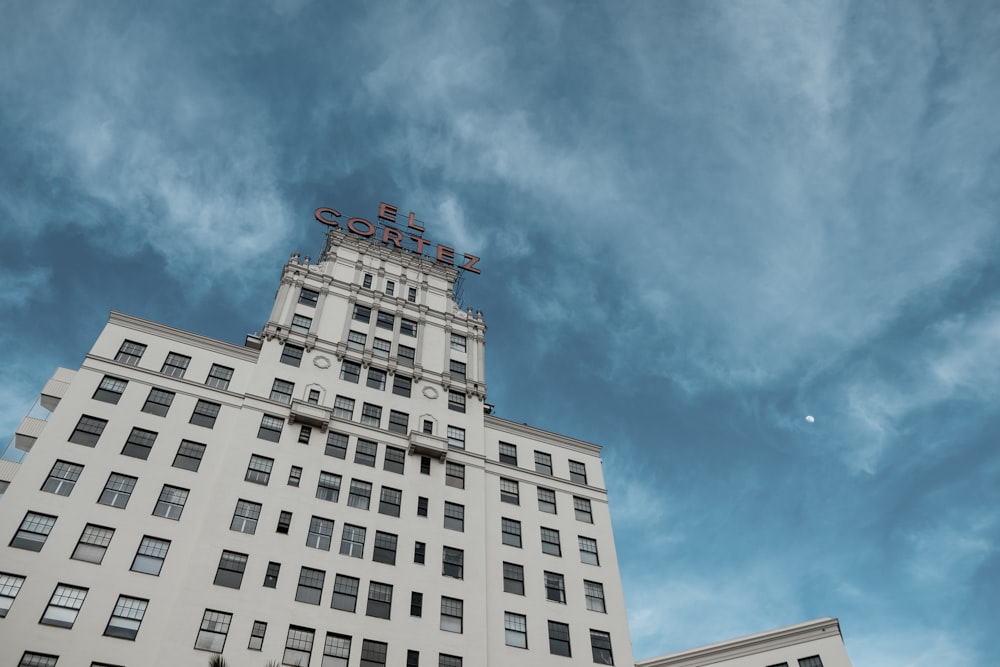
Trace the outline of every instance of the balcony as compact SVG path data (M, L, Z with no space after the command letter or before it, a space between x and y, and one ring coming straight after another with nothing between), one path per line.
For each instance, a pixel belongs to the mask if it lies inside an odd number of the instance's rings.
M411 431L409 435L409 442L408 453L435 457L444 462L448 452L448 444L446 439L420 432L415 431Z
M10 483L19 469L21 464L15 461L0 459L0 494L5 493Z
M40 400L41 406L50 412L55 410L75 376L77 372L61 367L56 369L55 373L47 382L41 392Z
M22 421L15 432L15 448L26 452L30 451L34 443L40 435L47 422L38 418L27 416Z
M323 432L327 429L330 417L330 410L317 404L305 402L300 400L293 400L291 406L290 417L290 421L294 423L301 423L320 428Z

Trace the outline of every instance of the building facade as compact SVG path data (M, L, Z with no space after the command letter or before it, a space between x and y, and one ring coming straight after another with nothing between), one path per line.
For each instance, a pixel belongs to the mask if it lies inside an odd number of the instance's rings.
M822 618L807 622L637 662L635 667L852 667L842 637L838 620L833 618Z
M203 666L219 653L232 665L397 666L634 664L598 446L497 418L486 401L483 317L455 304L455 267L333 228L318 264L294 255L283 270L269 320L261 333L239 346L115 312L77 371L59 369L41 393L48 419L26 418L15 434L17 448L27 452L19 464L4 462L0 473L9 484L0 506L0 664L69 667Z

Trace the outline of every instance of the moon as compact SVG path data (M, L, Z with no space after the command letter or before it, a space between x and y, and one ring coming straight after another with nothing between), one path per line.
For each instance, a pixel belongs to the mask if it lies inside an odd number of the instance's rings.
M807 422L812 423L815 421L814 417L811 415L809 415L805 417L805 419Z

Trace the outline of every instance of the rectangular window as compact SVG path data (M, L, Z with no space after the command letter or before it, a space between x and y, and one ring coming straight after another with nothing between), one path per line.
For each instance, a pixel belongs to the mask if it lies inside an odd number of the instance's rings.
M363 287L369 290L372 286L373 278L372 274L366 273L363 278Z
M517 466L517 450L516 445L503 442L499 442L499 460L501 462Z
M159 576L170 546L170 541L148 536L143 536L130 569L132 571Z
M410 615L416 617L421 617L422 615L423 594L415 591L411 593Z
M268 399L285 404L290 404L291 402L294 390L294 383L279 379L275 379Z
M595 582L584 580L584 589L587 609L603 613L606 613L603 585L599 582Z
M459 633L463 633L463 600L442 596L441 601L441 608L440 629L444 631Z
M319 389L309 389L308 393L307 402L314 405L318 404L321 396Z
M400 474L404 473L406 450L387 446L384 460L383 469L387 471Z
M224 612L207 609L204 612L194 648L222 654L232 619L232 614Z
M88 589L59 584L54 591L39 623L49 625L66 628L72 628L87 595Z
M551 455L542 452L534 451L535 465L535 470L539 473L551 476L553 473Z
M451 378L463 381L466 379L466 363L454 360L450 360L449 367L449 374Z
M551 654L563 656L567 657L571 657L569 628L567 624L552 621L548 621L549 646Z
M521 548L522 544L521 535L521 524L519 521L507 518L502 518L502 543L504 544Z
M447 654L439 654L439 658L438 667L462 667L463 663L461 657Z
M121 453L124 455L146 460L155 442L158 433L135 427L134 427L128 437Z
M407 300L412 303L415 303L417 298L417 292L416 288L410 287L408 289Z
M464 579L464 551L460 549L445 546L443 549L443 556L442 575L448 577L459 579Z
M554 491L540 487L537 490L539 510L547 513L556 514L556 496Z
M298 667L308 667L310 662L314 638L314 630L298 626L290 625L289 628L282 660L282 664Z
M374 543L373 561L395 565L396 559L397 543L398 539L397 535L380 531L376 531Z
M596 539L578 536L581 562L594 565L599 565L598 551Z
M137 366L146 349L146 345L132 341L125 340L116 355L115 361L133 366Z
M92 447L96 445L107 424L107 420L101 419L94 417L83 415L78 422L77 425L69 437L69 441L74 443Z
M169 352L161 370L162 374L177 378L183 378L186 371L191 360L191 357L172 352Z
M297 439L300 444L304 444L308 445L310 440L312 431L312 426L307 425L300 426L299 434Z
M253 454L251 457L245 476L246 481L267 486L272 471L274 460L270 458Z
M564 578L562 574L545 571L544 574L544 581L546 593L546 599L552 601L565 604L566 602Z
M464 394L455 391L449 390L448 395L448 409L465 414L466 408L466 398Z
M292 332L307 334L311 328L312 318L296 314L293 316L290 328Z
M396 517L400 516L401 494L401 490L391 488L383 486L381 492L379 513Z
M570 460L569 463L570 480L576 482L583 484L587 484L587 477L585 464L575 461Z
M347 344L348 348L360 351L365 350L367 335L353 330L350 330L348 334Z
M120 508L126 508L131 494L137 482L137 478L116 473L111 473L99 498L98 503Z
M290 523L292 519L292 513L288 511L280 511L278 523L276 528L276 532L282 534L288 534L290 529Z
M197 472L200 466L206 448L205 444L195 442L187 440L182 440L179 447L172 464L174 467Z
M519 487L517 481L505 478L500 478L500 498L502 502L518 505L519 503Z
M359 579L353 577L337 574L335 580L331 605L332 608L346 611L354 613L356 609L356 604L359 587Z
M369 370L366 382L366 386L376 389L381 391L385 389L387 375L385 371L374 368L369 368Z
M222 390L228 390L230 382L234 373L234 369L217 364L212 364L211 368L205 383L208 386Z
M157 502L154 508L153 515L173 520L179 520L188 496L189 490L169 485L164 485Z
M37 552L41 550L58 517L32 512L27 512L10 544L11 547L20 548Z
M366 533L366 528L349 524L345 524L343 530L340 550L340 554L356 558L363 558L364 544Z
M593 520L590 500L583 498L574 496L573 499L576 520L588 523L593 523Z
M262 650L263 642L266 634L267 624L268 623L255 620L253 624L249 642L248 645L248 649L258 651Z
M556 556L561 556L561 550L559 534L558 530L541 527L541 533L542 551L544 553Z
M115 531L110 528L87 523L70 558L97 564L101 563Z
M300 571L295 600L309 604L319 605L321 601L321 595L325 580L325 571L306 567L302 567Z
M349 506L367 510L369 509L372 484L364 481L354 479L351 484L348 501Z
M323 550L330 550L334 526L334 521L312 515L306 542L306 546Z
M408 431L409 414L407 413L395 410L390 410L389 420L387 428L389 431L405 435Z
M238 589L241 587L243 577L248 559L248 555L231 551L223 550L220 558L213 584L215 585Z
M128 383L127 380L115 377L105 375L102 379L97 389L93 395L93 399L113 404L118 403Z
M450 345L451 349L461 352L467 352L467 342L466 337L461 335L452 333L450 336Z
M457 488L464 489L465 487L465 465L450 462L446 462L446 485Z
M464 532L464 505L445 501L444 506L444 528L461 532Z
M176 393L152 387L142 409L143 412L160 416L166 416Z
M316 493L316 497L320 499L335 502L339 501L339 493L342 479L340 475L334 474L321 470Z
M381 419L382 407L368 403L364 402L360 422L363 424L379 428Z
M60 460L56 460L48 476L41 489L43 491L63 496L69 496L78 480L83 469L82 465Z
M282 353L280 359L281 363L295 367L300 367L304 352L304 348L290 343L285 343L282 349Z
M279 442L284 422L282 418L264 414L262 417L257 436L258 438L273 442Z
M349 439L347 435L342 433L330 430L328 433L325 450L325 454L334 458L345 459Z
M240 499L237 503L233 518L231 523L230 530L251 534L254 534L260 514L262 508L261 504Z
M220 404L202 400L198 400L191 417L189 423L200 426L210 428L214 428L216 420L221 408Z
M415 348L398 344L397 351L397 361L399 365L404 366L413 367L415 358Z
M799 667L823 667L823 664L819 655L812 656L798 659L798 663Z
M356 384L359 382L361 367L358 363L345 359L342 363L340 374L340 380Z
M426 544L423 542L418 542L415 542L414 551L414 564L425 564Z
M376 442L358 438L357 442L354 463L370 467L374 467L376 461L378 444Z
M590 635L592 650L593 662L598 664L607 665L614 665L610 636L610 634L606 632L590 629Z
M400 326L400 333L402 336L415 337L417 336L417 323L411 320L401 319Z
M466 441L466 436L465 429L449 425L447 428L447 436L448 446L457 449L465 449Z
M372 352L374 356L382 358L389 358L391 347L390 341L375 337L373 341Z
M524 573L523 566L513 563L503 562L504 592L520 595L524 595Z
M398 395L406 397L411 397L412 383L411 378L396 374L398 375L394 375L392 393Z
M333 415L335 417L347 420L353 419L353 413L355 405L355 400L350 398L337 395L335 399Z
M424 497L418 497L417 516L422 516L424 517L428 516L428 498Z
M298 303L310 307L315 307L318 302L319 292L306 288L302 288L299 296Z
M33 652L29 651L25 651L22 656L17 667L56 667L58 656Z
M302 468L298 466L291 466L287 483L289 486L298 487L300 484L302 472Z
M379 311L377 314L376 327L386 329L390 331L394 329L395 318L392 314Z
M386 643L364 639L362 645L361 660L358 667L385 667L386 663L387 645Z
M520 648L527 648L526 616L509 612L505 612L504 616L505 632L505 644L509 646Z
M268 563L263 584L264 587L275 588L277 584L280 574L280 563L272 561Z
M420 463L420 473L426 475L430 475L431 463L430 456L421 456ZM432 423L425 419L424 424L424 433L432 433L432 429L428 426Z
M6 617L7 614L18 594L25 580L23 576L0 572L0 618Z
M371 314L371 309L367 307L356 304L354 307L352 316L353 320L366 323L370 322Z
M347 667L350 655L351 643L352 639L348 636L328 632L326 637L322 662L320 667Z
M117 637L134 641L138 632L148 604L148 600L120 595L104 632L105 636Z

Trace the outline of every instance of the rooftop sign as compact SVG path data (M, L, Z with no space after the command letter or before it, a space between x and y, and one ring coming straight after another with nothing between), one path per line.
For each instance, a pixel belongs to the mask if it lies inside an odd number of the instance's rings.
M405 230L397 229L403 225L397 219L398 211L396 206L381 202L377 220L382 223L380 236L378 226L363 218L357 217L348 218L343 225L339 222L345 217L336 209L321 207L316 209L314 213L315 219L322 224L347 231L361 237L374 239L401 250L406 249L421 255L426 255L438 262L454 268L455 267L477 274L481 273L476 266L480 258L470 254L463 254L464 263L458 265L455 260L455 250L450 247L433 243L423 238L424 227L417 225L414 212L409 213Z

